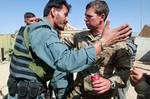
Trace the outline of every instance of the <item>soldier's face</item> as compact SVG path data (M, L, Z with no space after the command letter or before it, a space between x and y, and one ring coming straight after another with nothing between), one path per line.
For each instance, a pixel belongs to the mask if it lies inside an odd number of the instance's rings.
M35 23L37 23L39 20L39 18L35 17L30 17L32 18L27 18L25 19L25 23L28 25Z
M95 12L95 8L94 7L90 7L92 8L87 9L85 13L85 22L88 29L95 29L99 28L99 27L101 24L103 20L101 17L101 15L97 15Z
M63 5L62 9L56 11L56 15L54 19L54 27L60 30L64 30L65 27L68 21L68 8L67 10L66 6Z

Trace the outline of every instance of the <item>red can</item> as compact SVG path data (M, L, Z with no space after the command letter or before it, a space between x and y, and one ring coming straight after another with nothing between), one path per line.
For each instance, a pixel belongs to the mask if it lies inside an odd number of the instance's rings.
M93 74L91 74L91 81L95 81L100 79L101 76L97 73Z

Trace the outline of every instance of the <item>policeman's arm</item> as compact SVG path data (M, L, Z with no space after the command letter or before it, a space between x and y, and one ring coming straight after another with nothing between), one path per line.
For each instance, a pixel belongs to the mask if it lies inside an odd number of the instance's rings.
M37 56L51 66L52 68L57 69L61 71L65 71L76 72L80 71L86 68L91 64L94 62L95 62L96 54L99 54L101 51L101 45L102 43L97 42L94 46L90 46L85 48L83 48L77 51L78 50L70 50L64 43L60 41L56 32L52 31L49 29L43 28L45 29L39 29L34 31L30 33L30 39L31 47L34 53L36 53ZM113 36L111 34L110 38L108 38L105 36L102 41L103 43L108 45L114 43L113 41L110 41ZM125 28L123 27L119 27L121 28L115 30L119 32L114 32L112 33L121 34L124 32L121 32L122 28ZM109 28L107 28L105 29L109 31ZM115 35L115 37L118 37L118 35ZM127 36L122 37L123 38ZM104 40L106 41L103 41ZM107 43L108 42L110 43Z
M58 37L56 32L53 32L48 29L44 29L46 28L42 29L36 30L30 33L30 41L31 47L34 53L41 59L51 67L55 69L57 69L61 71L77 72L82 70L88 67L95 61L96 57L96 51L94 46L90 46L82 49L81 50L69 49L67 45L66 46L63 42L62 43Z

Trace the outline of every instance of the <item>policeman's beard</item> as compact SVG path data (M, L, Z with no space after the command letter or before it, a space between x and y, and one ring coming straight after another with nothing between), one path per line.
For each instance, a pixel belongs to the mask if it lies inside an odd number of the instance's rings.
M65 22L64 22L59 14L58 13L56 17L57 23L56 25L57 29L62 30L64 30L66 23L67 25L67 21Z

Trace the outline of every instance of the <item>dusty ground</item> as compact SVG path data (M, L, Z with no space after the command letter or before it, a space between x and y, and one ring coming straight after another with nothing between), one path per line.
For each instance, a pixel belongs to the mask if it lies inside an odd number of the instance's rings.
M6 95L7 93L7 84L6 86L9 72L9 62L5 61L7 62L0 63L0 91L3 93L0 93L0 99L2 99L2 95ZM127 93L127 99L136 99L136 93L131 85ZM142 65L142 67L146 70L148 70L146 69L150 70L150 65L143 65L143 62ZM137 67L139 63L140 65L141 63L137 62L135 64ZM148 71L146 72L150 73L150 71Z
M2 62L4 63L0 63L0 91L1 91L0 95L0 99L2 99L2 96L7 94L7 81L9 73L9 69L8 66L9 68L9 63L7 62Z

